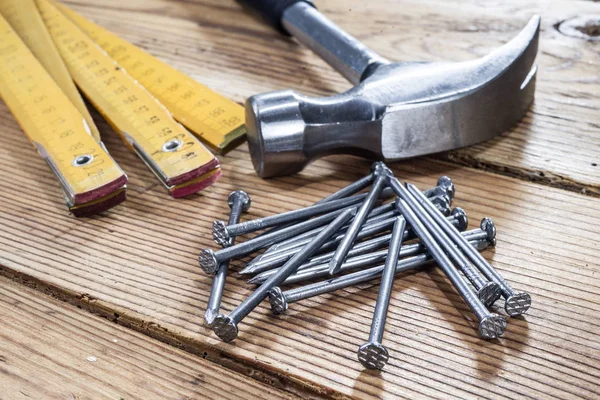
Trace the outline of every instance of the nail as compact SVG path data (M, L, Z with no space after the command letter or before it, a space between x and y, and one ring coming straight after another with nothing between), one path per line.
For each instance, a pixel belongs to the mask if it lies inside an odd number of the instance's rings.
M477 269L473 266L469 260L451 240L431 217L428 217L427 212L416 207L416 204L412 209L443 250L448 254L450 258L458 268L475 288L479 299L489 308L494 302L500 298L502 293L500 286L496 282L486 280ZM415 192L421 192L414 186L407 183L408 192L415 196Z
M397 201L397 205L400 209L401 213L411 225L423 243L427 248L432 257L437 263L466 303L472 310L479 322L479 333L482 338L487 339L492 339L502 336L506 328L506 321L502 316L489 312L485 306L473 292L468 285L467 281L463 278L439 245L437 240L432 235L423 224L420 219L409 205L403 198L409 199L416 210L426 214L422 208L419 209L418 204L407 191L396 181L398 185L394 183L391 187L396 191L398 186L402 189L396 192L402 198Z
M224 221L214 221L212 229L213 234L213 238L217 244L222 245L230 241L233 237L258 231L270 227L296 221L302 219L308 219L320 214L324 214L333 211L350 207L362 201L365 197L364 194L352 197L344 198L291 211L269 216L231 225L227 225Z
M229 261L226 261L220 265L213 281L205 315L205 322L209 327L218 313L220 307L221 301L229 266ZM229 223L234 224L239 221L242 213L247 212L251 205L251 197L245 192L241 190L230 192L228 199L228 203L230 210ZM227 244L228 246L233 245L235 239L232 238L231 242Z
M280 242L272 246L266 251L251 261L248 266L249 268L248 273L253 270L250 266L259 261L277 257L281 254L286 252L290 249L298 248L305 244L323 228L320 227L297 236L297 237ZM371 214L373 217L366 220L360 231L357 239L365 237L362 231L369 229L375 224L384 220L389 222L389 228L393 223L392 217L397 216L397 210L393 203L389 203L372 210ZM443 199L434 198L429 198L440 210L445 215L450 215L450 209L449 202ZM348 226L344 226L338 236L342 239L347 231ZM241 273L245 274L247 272L245 268ZM393 209L391 212L387 211Z
M328 293L379 278L383 272L384 265L377 266L342 276L331 278L325 281L318 282L289 290L283 291L278 287L272 289L269 294L271 305L271 311L275 314L283 314L288 308L289 304L305 299ZM397 264L395 274L403 273L425 265L431 261L431 256L427 253L423 253L418 255L400 260ZM478 250L483 250L487 247L488 241L475 241L470 244L476 246Z
M263 285L258 288L228 315L220 314L215 318L213 325L213 330L217 336L226 342L230 342L236 338L238 334L238 324L255 308L267 297L270 290L281 283L291 274L308 258L312 255L347 221L351 218L356 215L357 209L355 208L345 210L318 235L295 256L291 259L273 276Z
M445 215L449 215L451 202L454 195L454 187L450 178L446 177L442 177L437 181L442 184L427 190L423 193L435 203ZM283 241L268 248L263 254L258 256L256 260L257 260L277 249L290 243L294 242L302 237L309 237L319 232L308 232L295 238L289 240ZM389 188L384 188L380 196L381 199L392 197L395 193ZM377 209L390 205L388 204L383 206L373 209L369 216L371 218L381 211ZM334 196L343 191L343 189L323 200L331 199ZM362 185L359 190L364 189L371 181L366 181L363 187ZM278 226L266 232L271 232L280 228L279 226ZM292 225L282 225L281 228ZM374 175L372 174L367 177L371 177ZM452 190L447 189L451 186ZM314 203L319 205L320 202ZM354 193L353 191L348 194ZM395 212L395 206L393 208Z
M467 256L477 267L484 275L487 279L498 284L502 290L502 295L505 299L505 310L509 316L517 316L526 312L531 307L531 297L528 293L520 292L515 292L510 286L494 268L478 253L473 251L470 247L465 245L464 241L461 236L457 231L444 222L444 218L435 209L431 207L419 196L415 194L416 200L420 203L427 213L443 230L450 238ZM490 225L488 220L484 220L481 225L482 229L496 230L492 223Z
M283 247L293 246L296 242L306 238L310 238L315 235L324 227L320 227L296 237L276 243L267 249L260 257L271 253ZM385 204L375 208L369 213L369 219L373 222L377 216L382 217L386 213L391 212L395 215L398 211L392 206L394 202ZM380 196L378 201L382 199L386 199L395 196L391 189L389 192L387 187ZM363 200L366 194L363 194ZM347 229L346 225L343 229ZM305 242L300 245L306 244Z
M289 249L296 251L311 240L315 236L325 228L323 226L309 231L298 235L291 239L277 243L258 256L253 259L244 269L239 272L241 275L257 273L258 271L254 268L263 269L262 264L271 265L273 259L277 266L282 265L289 257L280 258L281 254L290 254ZM398 212L393 203L375 208L373 212L380 210L390 210L380 215L379 212L365 223L365 229L373 224L392 218L398 214ZM340 234L347 230L348 224L340 229Z
M442 176L438 179L437 184L438 187L442 187L446 189L446 192L450 199L454 199L455 195L455 187L453 182L451 178L447 176Z
M368 186L372 181L372 174L371 174L350 185L315 203L315 205L342 198L347 197L356 193ZM258 235L259 236L279 230L293 225L293 223L288 223L286 224L278 225ZM380 198L385 199L393 196L393 192L387 188L382 191Z
M345 260L349 251L357 238L359 232L381 191L393 175L392 171L381 162L378 162L373 165L373 169L375 176L374 182L372 187L351 223L346 233L337 248L334 255L331 260L329 266L329 270L331 275L337 274L342 264Z
M357 355L359 360L364 367L371 369L382 369L387 362L389 357L388 351L382 344L383 336L392 289L394 281L395 271L402 244L406 223L404 218L398 217L394 225L386 262L383 271L378 295L373 316L369 338L366 343L359 347Z
M325 277L329 275L328 263L324 263L308 267L303 267L309 263L301 266L296 272L286 279L282 285L289 285L314 279ZM383 250L348 258L342 265L340 272L347 272L385 261L387 257L388 250ZM476 229L462 233L469 242L488 241L488 245L490 242L487 232L480 229ZM425 252L425 247L420 243L416 243L403 246L400 253L400 257L409 257ZM251 284L260 284L265 281L277 271L277 269L273 269L257 275L247 282ZM402 240L406 240L406 236Z
M266 250L262 255L258 256L255 260L265 257L278 251L294 247L298 247L303 245L307 242L300 242L307 239L309 240L321 231L325 227L319 227L290 239L282 241L273 245ZM374 208L370 213L365 225L375 222L379 220L397 215L398 211L397 210L392 201L392 203L385 204ZM346 224L340 231L347 230L349 224Z
M298 246L286 250L284 249L258 260L254 260L245 268L239 274L253 274L266 271L271 270L281 265L298 251ZM359 255L371 250L382 247L388 244L392 235L387 235L377 237L367 241L355 244L349 252L348 257ZM362 239L376 233L380 233L393 225L394 218L390 218L373 224L365 225L360 232L357 239ZM454 214L447 218L462 232L468 227L468 220L464 210L457 208ZM314 265L318 265L325 261L329 262L335 251L318 256L322 261L317 261L311 260L310 263ZM325 247L333 247L337 241L342 240L344 233L337 236L332 243L328 243ZM407 229L404 240L415 238L412 229ZM308 240L299 243L305 244Z
M330 222L346 211L346 210L338 210L309 220L281 230L256 238L216 251L209 249L205 249L200 252L198 259L200 266L206 274L215 274L220 264L231 259L240 257L280 241L294 236L320 226L325 222Z

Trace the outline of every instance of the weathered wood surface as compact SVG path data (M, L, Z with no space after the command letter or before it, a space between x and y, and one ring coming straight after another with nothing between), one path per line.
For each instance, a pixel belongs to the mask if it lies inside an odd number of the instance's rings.
M594 398L600 396L600 346L596 336L600 314L599 241L600 205L597 199L537 184L432 160L416 160L394 166L398 175L424 188L433 185L439 175L449 174L457 184L456 205L466 209L474 227L482 216L492 216L499 230L497 249L484 253L516 288L529 290L535 299L531 313L521 319L510 319L506 338L490 342L477 339L473 317L438 269L407 275L396 281L386 337L392 360L381 374L364 371L356 360L356 349L366 339L378 288L374 283L295 304L285 317L272 318L265 303L242 323L239 340L226 345L200 326L211 282L195 263L199 249L214 246L209 233L212 220L227 218L226 196L233 188L246 190L254 197L249 219L307 205L367 173L370 163L349 157L333 157L315 163L299 176L263 181L254 176L246 146L221 159L226 177L201 195L178 201L171 199L141 162L126 150L103 122L99 124L111 153L130 176L129 200L105 215L78 221L67 214L54 178L33 150L4 105L0 105L0 272L111 318L122 324L202 355L217 363L306 396L414 398ZM520 176L563 177L554 183L589 192L598 189L598 173L583 164L598 155L597 77L593 43L560 36L551 23L578 13L591 13L599 4L585 1L519 2L502 3L460 2L460 7L438 2L328 2L321 7L327 14L381 52L402 59L467 59L509 39L532 13L543 8L544 28L538 101L526 122L494 142L447 156L469 163L476 159L485 167ZM348 86L324 64L294 43L281 40L266 27L242 13L234 2L134 1L98 0L71 3L77 10L238 101L255 92L291 87L313 94L330 93ZM223 306L229 311L252 289L234 274L229 278ZM244 263L234 262L234 272Z
M406 275L395 283L386 340L393 358L382 374L365 372L356 360L356 348L366 339L378 287L367 285L295 304L287 316L272 318L265 303L243 322L239 339L226 345L200 326L211 283L195 263L199 249L214 246L209 233L212 220L227 217L226 195L233 189L247 190L253 197L252 218L306 205L366 173L369 164L340 157L314 166L298 177L262 182L253 174L246 150L235 151L223 160L225 179L202 195L181 201L172 200L133 156L125 151L114 136L109 136L108 149L130 173L132 182L129 200L104 216L80 221L69 217L46 166L31 152L23 135L0 135L3 190L1 211L0 258L5 274L61 295L65 299L114 318L119 322L201 354L206 352L209 359L291 390L369 398L420 397L593 398L599 395L600 350L596 335L599 317L599 274L600 210L597 199L447 164L422 161L394 169L397 173L422 187L432 186L439 175L448 174L455 179L458 191L456 205L466 208L474 225L484 214L493 218L499 229L499 243L496 250L484 253L516 288L529 290L534 298L532 312L522 319L511 319L505 339L489 342L477 338L473 317L438 270ZM223 305L228 311L250 293L250 287L234 275L230 276ZM29 188L26 196L20 196L9 185L17 179ZM235 261L234 271L244 264Z
M25 399L121 399L125 400L142 399L253 399L259 397L265 399L288 399L292 396L243 376L226 370L212 363L117 325L35 291L16 284L4 278L0 278L0 399L10 400Z
M460 61L480 57L511 39L535 13L542 15L537 94L535 105L520 125L496 139L480 145L438 156L457 162L581 192L600 193L600 71L599 42L563 35L555 27L563 21L578 16L589 16L600 27L600 3L592 1L550 0L486 2L482 1L397 0L365 1L330 0L317 2L320 9L334 21L384 56L400 61ZM86 15L240 103L254 93L290 88L309 95L329 95L349 88L350 84L312 53L295 42L284 38L241 9L234 1L203 0L199 1L139 0L124 2L117 0L71 1L67 2Z

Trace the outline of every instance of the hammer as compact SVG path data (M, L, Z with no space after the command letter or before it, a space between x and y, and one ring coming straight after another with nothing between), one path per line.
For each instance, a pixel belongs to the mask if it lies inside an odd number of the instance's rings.
M520 33L511 41L481 59L463 62L391 62L380 56L334 24L317 10L310 0L238 0L262 15L273 26L307 46L355 85L351 90L330 97L310 98L289 90L278 91L252 96L246 101L246 120L250 152L256 172L263 178L292 174L301 171L311 160L330 154L351 154L376 160L393 161L454 149L487 140L515 125L522 118L533 101L537 68L534 63L537 52L540 23L540 16L534 16Z

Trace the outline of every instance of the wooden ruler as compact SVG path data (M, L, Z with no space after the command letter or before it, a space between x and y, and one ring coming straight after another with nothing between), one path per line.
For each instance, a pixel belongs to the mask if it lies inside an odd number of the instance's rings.
M0 0L0 11L20 37L52 77L73 104L84 117L96 141L101 141L99 132L58 51L55 46L38 11L34 0Z
M124 200L127 177L106 151L92 136L90 127L83 116L40 63L6 20L0 14L0 95L7 105L39 153L43 157L59 180L69 207L78 217L106 209ZM15 190L26 191L26 188L15 187Z
M167 107L176 119L214 149L223 154L238 144L244 139L246 132L244 124L244 108L228 99L216 93L183 73L160 61L146 52L93 23L63 5L55 3L58 8L84 31L124 68L163 104Z
M37 0L37 4L43 19L53 40L68 68L73 80L99 112L105 117L124 141L146 164L165 186L173 197L179 197L194 193L213 183L221 174L217 160L199 141L174 119L165 106L160 102L73 22L58 9L55 4L47 0Z

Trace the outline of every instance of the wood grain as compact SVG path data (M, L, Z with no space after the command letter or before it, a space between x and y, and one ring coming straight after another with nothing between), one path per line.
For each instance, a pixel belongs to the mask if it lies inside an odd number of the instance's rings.
M432 186L440 174L450 175L457 184L456 205L467 209L473 228L484 215L494 218L499 232L497 248L484 254L516 288L529 291L535 300L530 315L510 321L505 339L489 342L478 339L472 315L437 268L405 276L396 280L385 339L392 361L381 374L364 371L356 360L356 348L366 340L378 289L377 282L294 304L286 316L272 318L265 303L242 323L240 338L231 344L224 344L200 326L212 279L201 273L196 261L199 249L214 246L209 233L212 220L228 218L227 195L234 189L248 190L254 201L246 220L308 205L366 174L371 163L351 157L331 157L315 163L298 176L262 181L253 172L246 145L221 159L226 177L202 194L181 200L172 199L136 157L129 153L104 122L97 120L110 152L130 177L128 202L101 216L77 221L68 214L54 177L34 151L3 104L0 109L0 273L109 318L119 323L204 357L209 360L304 397L365 398L595 398L600 396L600 347L597 336L600 314L599 242L600 204L595 198L457 165L456 161L526 178L544 173L543 183L592 192L598 187L598 175L583 163L598 155L597 104L593 44L553 33L550 22L574 14L574 3L582 13L594 11L599 4L586 1L502 2L486 8L484 2L354 2L330 1L323 5L324 12L382 53L408 59L468 59L509 39L535 10L544 9L544 40L556 40L543 46L557 57L542 55L541 64L565 62L549 76L541 73L538 100L529 120L494 143L448 155L452 163L427 159L395 164L395 173L423 188ZM313 95L331 93L349 85L298 44L281 39L230 1L96 0L69 3L81 12L239 102L254 92L291 87ZM223 308L231 311L252 289L233 273L228 279ZM576 100L560 94L561 88L577 94ZM244 266L243 260L232 263L233 272Z
M219 399L292 399L290 395L224 369L204 360L117 325L5 279L0 277L0 399L12 400L29 398L40 399L127 399L190 399L194 398Z
M535 13L542 15L542 28L538 61L539 67L536 102L521 124L499 137L483 144L436 156L454 162L584 193L600 194L600 61L598 54L599 42L564 35L556 29L563 20L579 16L589 16L597 21L600 14L600 2L580 0L512 0L492 3L476 0L454 2L434 0L415 0L353 1L329 0L316 3L327 16L381 54L397 61L460 61L480 57L511 39ZM350 84L312 53L295 42L284 38L246 12L235 1L201 0L136 0L125 3L118 0L70 1L66 2L94 20L238 102L256 93L290 88L314 96L329 95L349 88Z
M497 250L484 253L516 288L530 291L535 301L530 314L521 319L510 319L507 335L503 340L488 342L478 339L472 315L437 269L407 275L396 281L385 341L393 357L381 375L363 371L356 359L356 348L366 339L378 288L375 283L294 304L287 316L271 318L265 303L241 324L241 335L233 344L224 344L200 326L211 283L195 263L199 249L214 246L209 233L212 220L227 218L226 198L231 189L244 189L254 197L248 219L307 205L365 174L370 163L343 156L314 164L297 177L261 181L253 174L245 146L223 159L225 179L201 195L180 201L172 200L135 157L123 149L118 137L107 135L109 151L129 173L132 182L128 201L105 215L85 220L72 219L65 211L55 183L43 162L34 156L23 135L5 135L17 131L15 123L6 118L7 129L0 136L0 180L3 184L0 241L2 273L53 293L125 325L207 357L213 361L303 395L370 398L425 397L496 398L593 398L599 396L600 350L596 336L599 317L599 240L600 210L597 199L449 164L420 161L395 166L395 173L424 188L432 185L441 173L454 177L458 190L455 205L465 207L474 227L485 214L495 220L500 234ZM225 292L224 310L232 310L252 289L232 273ZM23 196L9 187L17 180L27 190ZM234 272L244 263L233 262Z

